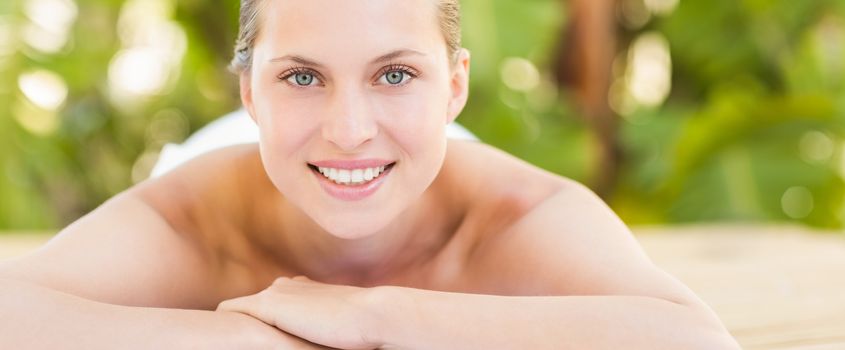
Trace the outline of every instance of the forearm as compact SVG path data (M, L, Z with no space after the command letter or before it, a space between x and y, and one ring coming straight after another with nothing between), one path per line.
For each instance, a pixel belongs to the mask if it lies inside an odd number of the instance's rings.
M127 307L96 302L26 283L0 279L0 348L23 349L181 349L189 348L216 349L246 348L323 349L281 332L251 317L236 313L173 309Z
M738 349L737 345L720 323L705 312L656 298L625 296L580 296L512 297L451 293L405 288L390 287L386 309L380 318L374 336L384 343L387 349L649 349Z

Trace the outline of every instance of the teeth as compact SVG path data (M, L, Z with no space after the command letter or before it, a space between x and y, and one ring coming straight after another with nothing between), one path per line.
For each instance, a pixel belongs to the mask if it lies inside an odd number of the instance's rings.
M338 174L337 181L341 183L349 183L351 179L351 175L349 170L343 169L339 170L338 169Z
M327 178L332 181L339 184L347 185L351 184L356 185L368 182L376 178L385 171L386 166L380 166L382 167L347 170L349 169L341 169L322 167L318 168L318 171Z
M363 170L359 169L356 169L351 172L351 181L355 183L363 182L364 181L363 174Z

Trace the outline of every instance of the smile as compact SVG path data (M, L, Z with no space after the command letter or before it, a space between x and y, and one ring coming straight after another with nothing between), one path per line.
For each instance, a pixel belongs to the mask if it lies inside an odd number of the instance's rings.
M312 169L316 168L316 170L326 178L337 184L344 185L350 185L355 186L365 184L379 178L380 175L384 174L388 167L392 167L394 163L387 165L373 168L353 169L343 169L324 167L318 167L312 166Z
M309 163L308 166L317 179L320 186L325 192L333 197L346 201L355 201L364 199L374 194L381 186L392 172L396 162L388 163L384 161L355 161L351 162L318 162L314 164Z

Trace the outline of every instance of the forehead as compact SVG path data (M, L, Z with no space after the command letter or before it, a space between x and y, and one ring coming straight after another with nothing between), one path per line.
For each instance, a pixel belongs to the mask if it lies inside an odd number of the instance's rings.
M437 6L434 0L266 0L261 15L261 25L260 34L256 43L256 54L263 50L267 54L293 53L319 57L350 56L366 51L376 56L398 48L404 48L422 51L445 50L444 40L438 23Z

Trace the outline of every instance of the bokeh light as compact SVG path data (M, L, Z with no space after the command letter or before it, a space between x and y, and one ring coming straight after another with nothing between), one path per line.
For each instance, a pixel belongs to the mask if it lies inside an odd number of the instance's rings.
M536 66L530 61L524 58L518 57L508 57L503 61L500 72L502 80L507 87L513 90L524 92L529 91L537 87L540 83L540 73Z
M169 108L157 112L153 117L147 128L146 141L147 148L154 149L158 149L168 143L180 142L187 138L189 131L189 122L187 117L182 112L177 109Z
M801 186L794 186L785 191L781 198L781 206L784 213L789 217L793 219L801 219L805 218L811 214L814 208L814 197L811 191L805 187Z
M24 12L31 22L25 25L22 32L22 38L29 46L37 50L47 53L55 53L62 49L68 41L70 28L74 22L78 14L78 9L76 3L72 0L29 0L24 3Z
M813 164L819 164L828 162L834 154L834 147L835 147L833 139L825 133L818 131L811 131L804 133L799 142L799 149L802 159L807 162Z
M627 92L642 106L651 107L660 106L665 100L671 91L671 77L672 65L668 42L662 34L655 32L650 32L641 35L634 41L629 52L629 62L626 74Z
M118 31L123 48L113 58L109 66L109 85L116 104L133 101L139 98L163 93L169 84L175 81L187 46L187 39L184 30L176 23L169 19L173 12L173 3L165 0L135 0L126 2L122 8L118 24Z
M157 31L156 27L167 22L172 17L174 10L174 2L166 0L131 0L125 2L121 8L117 26L120 39L125 45L151 45L157 40L167 40L172 38L163 37L159 38L152 36Z
M57 110L65 102L68 92L67 86L63 79L58 75L52 72L45 70L38 70L26 73L20 75L18 81L19 88L25 97L35 105L46 110Z
M614 78L608 93L608 105L617 113L631 123L639 123L642 116L635 113L642 107L650 108L657 107L663 104L671 91L672 77L672 61L668 42L662 34L655 32L647 32L637 37L626 52L618 55L615 59L613 65L613 72Z
M649 11L656 15L669 15L674 11L678 4L680 0L643 0L644 4Z
M138 95L151 95L161 91L168 79L168 66L158 50L143 48L134 48L121 51L115 56L109 66L109 78L110 86L123 92Z
M817 24L813 33L813 39L815 46L819 51L817 56L820 61L819 63L825 74L826 78L836 79L842 81L845 67L845 21L834 16L826 16Z

